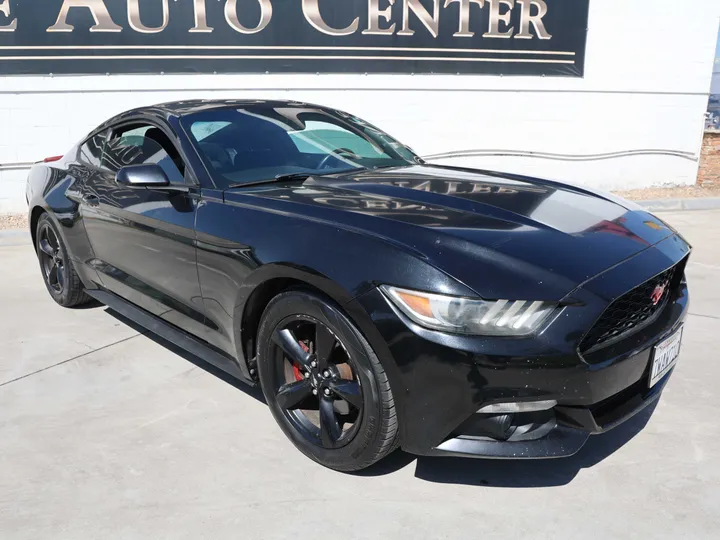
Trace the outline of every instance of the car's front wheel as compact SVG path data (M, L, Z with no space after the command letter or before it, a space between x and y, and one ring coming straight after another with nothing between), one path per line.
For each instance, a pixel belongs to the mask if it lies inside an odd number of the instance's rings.
M349 319L332 303L315 294L299 291L291 291L279 295L270 302L263 315L258 336L258 370L264 394L273 415L287 436L306 455L324 466L341 471L362 470L384 457L396 448L398 427L393 398L385 371L369 344Z

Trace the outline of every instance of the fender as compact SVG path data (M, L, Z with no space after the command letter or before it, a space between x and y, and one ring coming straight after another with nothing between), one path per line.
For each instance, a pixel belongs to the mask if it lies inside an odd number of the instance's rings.
M268 284L292 281L306 284L330 298L356 326L373 348L387 374L398 412L403 412L406 390L400 371L386 343L368 313L357 299L375 287L369 286L354 296L330 278L308 268L299 267L289 264L266 264L251 274L238 292L234 317L234 321L247 321L248 310L253 310L253 301ZM235 341L237 348L237 357L243 372L250 374L255 360L254 341L257 329L254 325L248 329L245 324L235 324ZM249 344L249 350L243 351L243 344Z
M287 287L287 283L293 283L298 285L305 284L312 288L317 290L335 302L340 307L344 306L353 300L353 296L330 278L308 268L298 267L292 264L273 263L262 266L249 275L237 292L233 317L234 323L234 339L237 350L237 359L250 369L255 357L255 340L258 321L262 313L257 310L262 309L277 292Z

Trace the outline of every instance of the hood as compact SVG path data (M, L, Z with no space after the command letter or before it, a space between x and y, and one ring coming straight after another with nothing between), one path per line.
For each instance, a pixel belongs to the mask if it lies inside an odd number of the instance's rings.
M400 168L373 170L308 179L304 184L273 184L227 191L225 199L259 197L274 205L280 203L283 212L292 211L287 207L298 205L295 212L299 215L343 224L406 246L486 298L520 297L524 288L521 282L511 291L499 290L479 273L490 266L499 271L516 273L525 280L533 280L535 295L538 283L547 282L549 296L562 296L589 279L674 234L667 225L630 202L565 184L513 175L446 167L420 165ZM474 259L484 265L473 265Z

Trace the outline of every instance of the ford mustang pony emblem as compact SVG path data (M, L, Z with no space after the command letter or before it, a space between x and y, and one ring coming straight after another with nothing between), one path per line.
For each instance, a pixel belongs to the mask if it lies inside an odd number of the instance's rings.
M662 298L665 292L667 286L667 282L657 286L656 287L651 295L651 300L654 307L658 304Z

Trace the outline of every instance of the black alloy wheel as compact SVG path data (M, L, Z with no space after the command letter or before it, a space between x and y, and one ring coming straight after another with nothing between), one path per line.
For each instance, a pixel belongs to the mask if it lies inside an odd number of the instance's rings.
M353 438L362 414L363 404L362 389L351 360L345 348L328 327L319 321L307 316L297 316L278 325L272 334L274 358L275 399L287 418L306 439L329 450L343 445Z
M56 294L62 294L65 286L66 280L65 274L66 270L64 258L57 235L51 226L48 220L39 227L38 236L38 248L40 261L46 283Z
M75 270L62 237L57 227L48 214L42 214L38 221L36 229L36 249L45 285L52 298L60 305L64 307L72 307L87 303L92 299L87 294L81 281Z
M284 432L301 451L319 463L336 470L349 471L365 468L383 457L396 447L398 429L394 403L386 374L370 346L353 324L332 302L312 293L292 291L280 295L271 301L263 315L258 336L258 368L263 391L272 413Z

